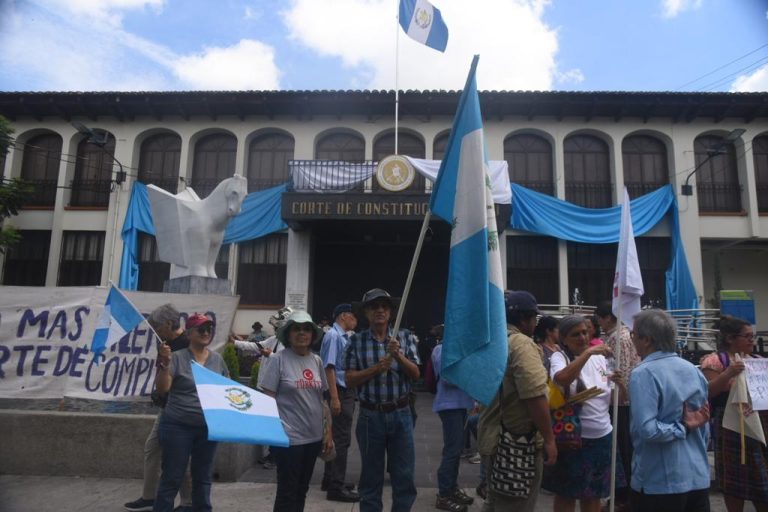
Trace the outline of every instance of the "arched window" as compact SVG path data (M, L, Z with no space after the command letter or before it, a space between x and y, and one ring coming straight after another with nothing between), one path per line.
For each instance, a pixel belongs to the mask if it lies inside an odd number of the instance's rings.
M723 143L723 137L714 135L696 137L694 144L696 171L696 178L699 212L742 212L741 197L741 186L739 182L735 153L734 143ZM720 150L713 157L711 151L715 146Z
M634 135L625 138L622 143L622 149L624 182L629 194L632 199L651 192L669 183L668 175L667 153L665 144L657 138L645 135Z
M419 137L409 132L404 132L400 131L398 139L398 154L410 156L416 158L425 158L425 144ZM394 131L381 136L375 141L373 149L373 157L374 161L378 162L395 152ZM411 185L404 191L423 192L425 188L425 179L421 174L417 173ZM380 190L378 182L374 179L374 190Z
M434 139L433 146L433 160L441 160L444 158L447 147L450 137L450 131L446 131L439 135Z
M250 143L247 174L249 192L265 189L285 182L289 178L288 161L294 159L294 141L292 137L277 133L271 133L258 136Z
M530 134L521 134L508 137L504 142L504 157L508 164L510 181L545 194L554 195L553 175L552 150L550 143L541 136Z
M754 158L754 163L756 182L758 209L759 212L768 212L768 136L765 135L754 138L752 147Z
M237 140L235 136L225 133L215 133L199 140L195 147L191 186L200 198L207 197L220 182L227 178L232 177L235 173L235 165L237 145Z
M591 135L581 134L568 137L564 143L565 160L564 160L566 200L575 204L590 208L603 208L612 206L612 187L610 171L608 145L600 139Z
M138 181L147 184L153 184L173 194L177 193L180 161L181 139L177 134L163 133L148 137L141 145L139 164Z
M25 203L29 206L53 206L55 202L58 174L60 165L62 145L62 138L57 134L48 133L31 138L24 144L24 148L21 173L21 178L34 186L34 193Z
M90 143L85 139L80 142L78 146L74 177L71 186L71 197L70 202L71 206L107 207L109 203L109 196L114 167L115 138L112 134L106 133L106 143L102 146ZM97 136L101 136L100 132Z
M329 134L318 140L315 151L317 160L326 160L352 162L362 162L365 158L365 143L362 137L353 134L341 132Z

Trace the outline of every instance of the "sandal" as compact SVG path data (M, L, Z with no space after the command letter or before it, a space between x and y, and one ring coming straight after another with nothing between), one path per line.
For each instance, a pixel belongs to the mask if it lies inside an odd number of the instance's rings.
M460 504L466 505L470 505L474 503L474 498L471 497L464 493L462 489L457 488L451 497L452 500Z
M450 497L446 497L437 495L436 499L435 508L442 510L446 510L450 512L467 512L467 506L463 504L459 503L455 501Z

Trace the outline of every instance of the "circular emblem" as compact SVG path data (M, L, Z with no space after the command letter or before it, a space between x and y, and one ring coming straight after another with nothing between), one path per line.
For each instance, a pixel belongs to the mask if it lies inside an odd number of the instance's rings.
M417 8L414 18L416 23L420 28L425 29L431 24L431 17L429 13L426 9L421 8Z
M225 397L229 403L230 406L240 411L247 411L253 404L251 398L250 393L241 388L232 387L225 389Z
M390 155L379 162L376 174L378 183L386 190L394 192L405 190L412 184L415 177L415 171L413 167L407 159L398 155Z
M305 380L311 381L314 379L314 375L312 371L309 369L304 369L303 372L303 376Z

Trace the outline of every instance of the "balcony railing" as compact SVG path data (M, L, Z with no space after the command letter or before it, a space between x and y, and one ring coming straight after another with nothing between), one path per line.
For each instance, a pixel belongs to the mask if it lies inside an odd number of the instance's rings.
M24 179L25 182L32 185L33 191L29 198L25 202L25 206L34 207L45 207L54 206L56 197L57 185L57 180L31 179Z
M566 196L566 200L573 203L589 208L604 208L612 206L612 194L613 186L610 182L602 183L571 182L565 184Z
M707 183L698 182L697 187L699 210L703 212L739 212L742 210L741 201L741 185L732 183Z
M365 192L387 192L380 187L374 176L378 163L374 161L344 162L319 160L292 160L288 162L292 189L301 192L342 192L346 191ZM402 193L425 193L425 179L417 173L411 186Z
M111 181L107 180L71 180L71 189L70 206L87 207L107 207L109 203L111 188Z
M179 182L178 177L164 177L164 178L144 176L140 176L138 181L146 185L152 184L172 194L176 194L178 190L178 184Z

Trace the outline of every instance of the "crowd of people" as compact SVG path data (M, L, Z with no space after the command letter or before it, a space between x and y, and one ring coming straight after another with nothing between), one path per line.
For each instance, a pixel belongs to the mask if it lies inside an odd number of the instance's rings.
M400 301L381 288L366 291L360 302L338 304L324 329L306 312L284 308L269 320L276 333L268 338L257 321L248 340L232 339L238 349L261 356L257 389L274 398L291 445L269 448L278 470L274 511L303 511L317 457L325 461L322 488L328 501L358 503L361 511L380 511L386 473L392 485L392 511L409 511L416 499L413 388L424 367L435 392L432 408L442 424L443 450L437 473L436 509L463 512L479 498L484 511L533 511L541 489L554 495L554 511L599 511L615 486L615 510L652 511L709 511L710 472L706 449L713 447L717 482L729 512L740 512L748 501L759 511L768 511L768 449L759 441L722 427L728 396L735 378L745 370L744 358L756 357L753 327L744 320L727 316L720 318L718 350L701 359L700 369L677 355L675 319L660 309L646 309L635 316L632 331L614 317L610 302L599 304L594 315L542 316L534 296L527 291L507 291L505 297L508 338L508 364L497 394L491 403L484 407L442 375L442 345L435 327L428 352L409 329L393 332L392 325ZM193 360L222 375L229 375L221 357L209 349L214 320L198 314L189 317L182 331L179 312L168 304L153 312L147 320L164 342L159 349L155 401L162 409L146 442L143 496L124 506L133 511L211 510L210 491L215 442L209 441L189 365ZM477 499L467 494L458 481L461 456L468 430L475 430L481 463ZM564 440L551 397L580 397L568 412L576 418L578 442ZM346 462L354 430L361 460L360 474L349 479ZM768 412L746 409L744 415L758 415L768 438ZM506 443L513 443L520 454L510 458ZM356 332L358 320L365 320L367 328ZM619 401L616 419L610 404ZM181 505L173 508L178 493Z

